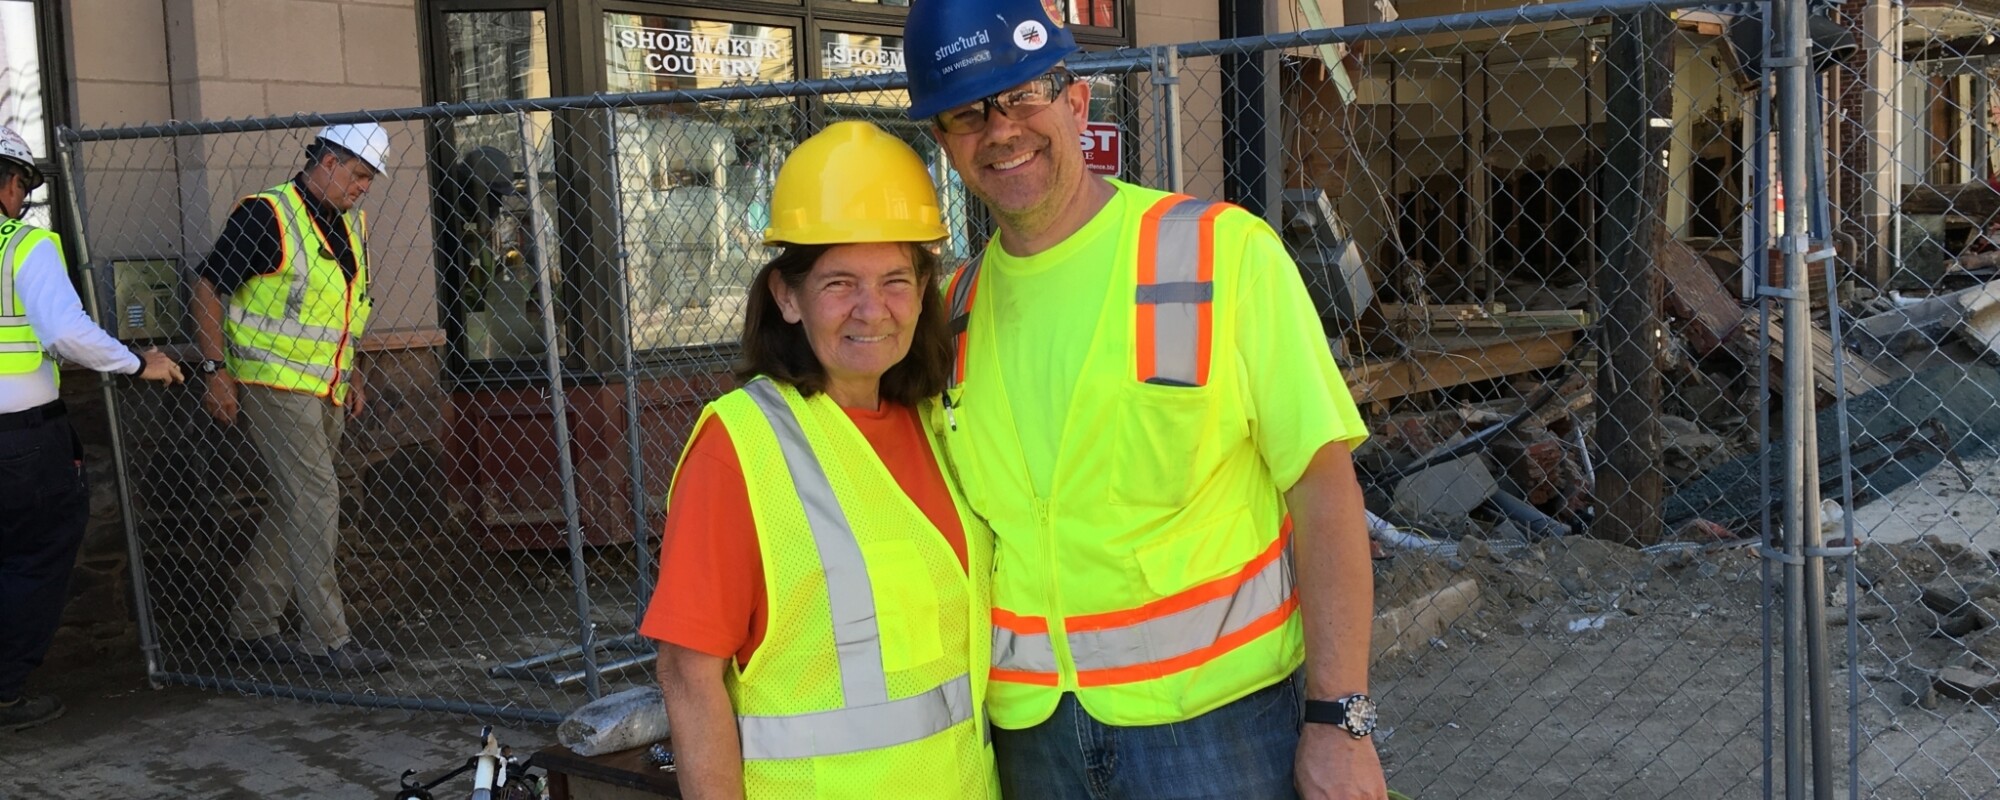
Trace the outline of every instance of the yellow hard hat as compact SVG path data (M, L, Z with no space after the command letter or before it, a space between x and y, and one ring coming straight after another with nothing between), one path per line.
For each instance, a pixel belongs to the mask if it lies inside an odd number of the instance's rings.
M921 158L910 146L869 122L847 121L836 123L798 145L780 168L771 200L771 222L765 233L765 244L834 244L875 242L928 242L946 237L936 188Z

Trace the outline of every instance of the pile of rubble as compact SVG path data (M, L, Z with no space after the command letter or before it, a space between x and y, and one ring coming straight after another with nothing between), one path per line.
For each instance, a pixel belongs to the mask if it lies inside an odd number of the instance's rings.
M1590 438L1595 419L1593 391L1582 376L1538 387L1522 398L1454 406L1433 412L1396 414L1376 423L1370 441L1355 453L1371 511L1381 515L1377 528L1389 525L1445 542L1469 536L1494 541L1530 542L1587 531L1593 512L1594 465ZM1663 438L1661 471L1669 492L1718 466L1739 458L1754 444L1754 430L1747 430L1741 415L1723 416L1727 434L1692 419L1669 414L1659 417ZM1666 538L1685 537L1705 542L1736 538L1731 525L1695 518L1675 520ZM1708 387L1716 384L1705 371L1688 367Z
M1948 699L1985 703L2000 702L2000 563L1993 554L1932 536L1909 542L1865 545L1860 552L1860 570L1855 576L1859 599L1852 612L1880 646L1866 649L1887 662L1874 666L1876 677L1898 681L1913 688L1908 701L1931 709ZM1847 602L1845 585L1836 585L1832 591L1830 621L1845 623Z

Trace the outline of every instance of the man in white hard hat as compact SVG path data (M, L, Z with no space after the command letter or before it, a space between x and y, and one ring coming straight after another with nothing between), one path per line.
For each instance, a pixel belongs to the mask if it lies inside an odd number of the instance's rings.
M137 374L142 379L172 384L183 380L179 366L155 349L137 353L107 334L87 316L69 278L58 235L22 222L29 194L44 182L27 144L14 130L0 126L0 296L0 733L41 725L63 714L63 705L55 695L25 693L26 677L41 663L51 643L67 599L67 584L89 517L89 495L80 447L57 391L55 357L105 373Z
M306 146L306 164L293 180L243 199L229 217L210 255L199 265L193 305L206 389L204 408L217 422L229 426L241 416L251 440L271 473L271 503L237 572L241 587L229 624L230 650L240 658L341 674L378 671L393 665L387 652L362 646L351 636L336 570L340 508L334 462L345 420L360 415L367 399L355 357L370 311L365 215L357 206L376 178L387 173L391 150L388 133L375 123L327 126ZM295 604L305 625L295 642L283 635L285 613Z

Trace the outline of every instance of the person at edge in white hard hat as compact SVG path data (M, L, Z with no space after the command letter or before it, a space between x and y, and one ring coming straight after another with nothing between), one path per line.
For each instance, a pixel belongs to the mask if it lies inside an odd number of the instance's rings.
M154 348L138 353L112 337L88 317L70 280L58 235L22 222L30 194L44 182L29 147L13 129L0 127L0 300L0 733L22 730L57 719L65 708L55 695L26 693L26 678L44 661L68 598L67 586L91 511L82 450L58 393L57 358L104 373L121 373L171 385L182 381L181 367Z
M760 798L950 799L993 796L992 757L980 704L987 678L990 538L961 502L937 449L937 400L949 370L950 346L932 243L946 235L934 182L910 145L866 122L839 122L800 144L779 169L765 242L785 248L748 285L739 388L705 408L673 478L661 550L661 577L639 631L661 643L658 672L673 733L680 789L689 800Z
M951 282L950 305L959 361L946 400L956 422L946 448L972 510L992 527L995 545L993 666L988 701L1002 791L1021 798L1384 798L1388 793L1373 740L1374 705L1367 695L1373 577L1362 500L1349 451L1368 434L1331 353L1298 269L1265 221L1238 208L1089 175L1080 143L1092 91L1063 67L1078 45L1048 3L1032 0L925 0L912 5L905 28L913 119L927 121L954 169L997 221L998 235Z
M228 622L226 650L239 659L338 674L373 672L393 666L389 653L361 645L351 634L336 570L340 509L335 459L345 422L364 412L367 396L356 353L370 314L366 215L358 206L377 178L387 175L392 149L387 131L375 123L325 126L305 148L305 166L292 180L244 198L227 219L211 253L198 265L193 305L205 390L202 406L215 421L227 426L240 420L270 473L271 502L236 572L241 587ZM294 641L282 628L289 606L295 606L305 626Z

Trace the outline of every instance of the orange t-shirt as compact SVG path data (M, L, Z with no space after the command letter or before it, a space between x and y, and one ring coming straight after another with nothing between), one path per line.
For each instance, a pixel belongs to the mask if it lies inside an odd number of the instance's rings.
M672 493L660 551L660 577L639 631L647 637L718 657L734 656L738 665L746 665L766 634L767 606L761 557L743 471L726 428L712 418L697 433L681 464ZM878 411L846 409L847 414L905 492L953 547L963 569L967 560L965 536L947 486L913 409L884 401ZM760 480L790 481L786 475L760 476ZM848 508L851 517L866 513ZM827 464L829 472L841 467Z

